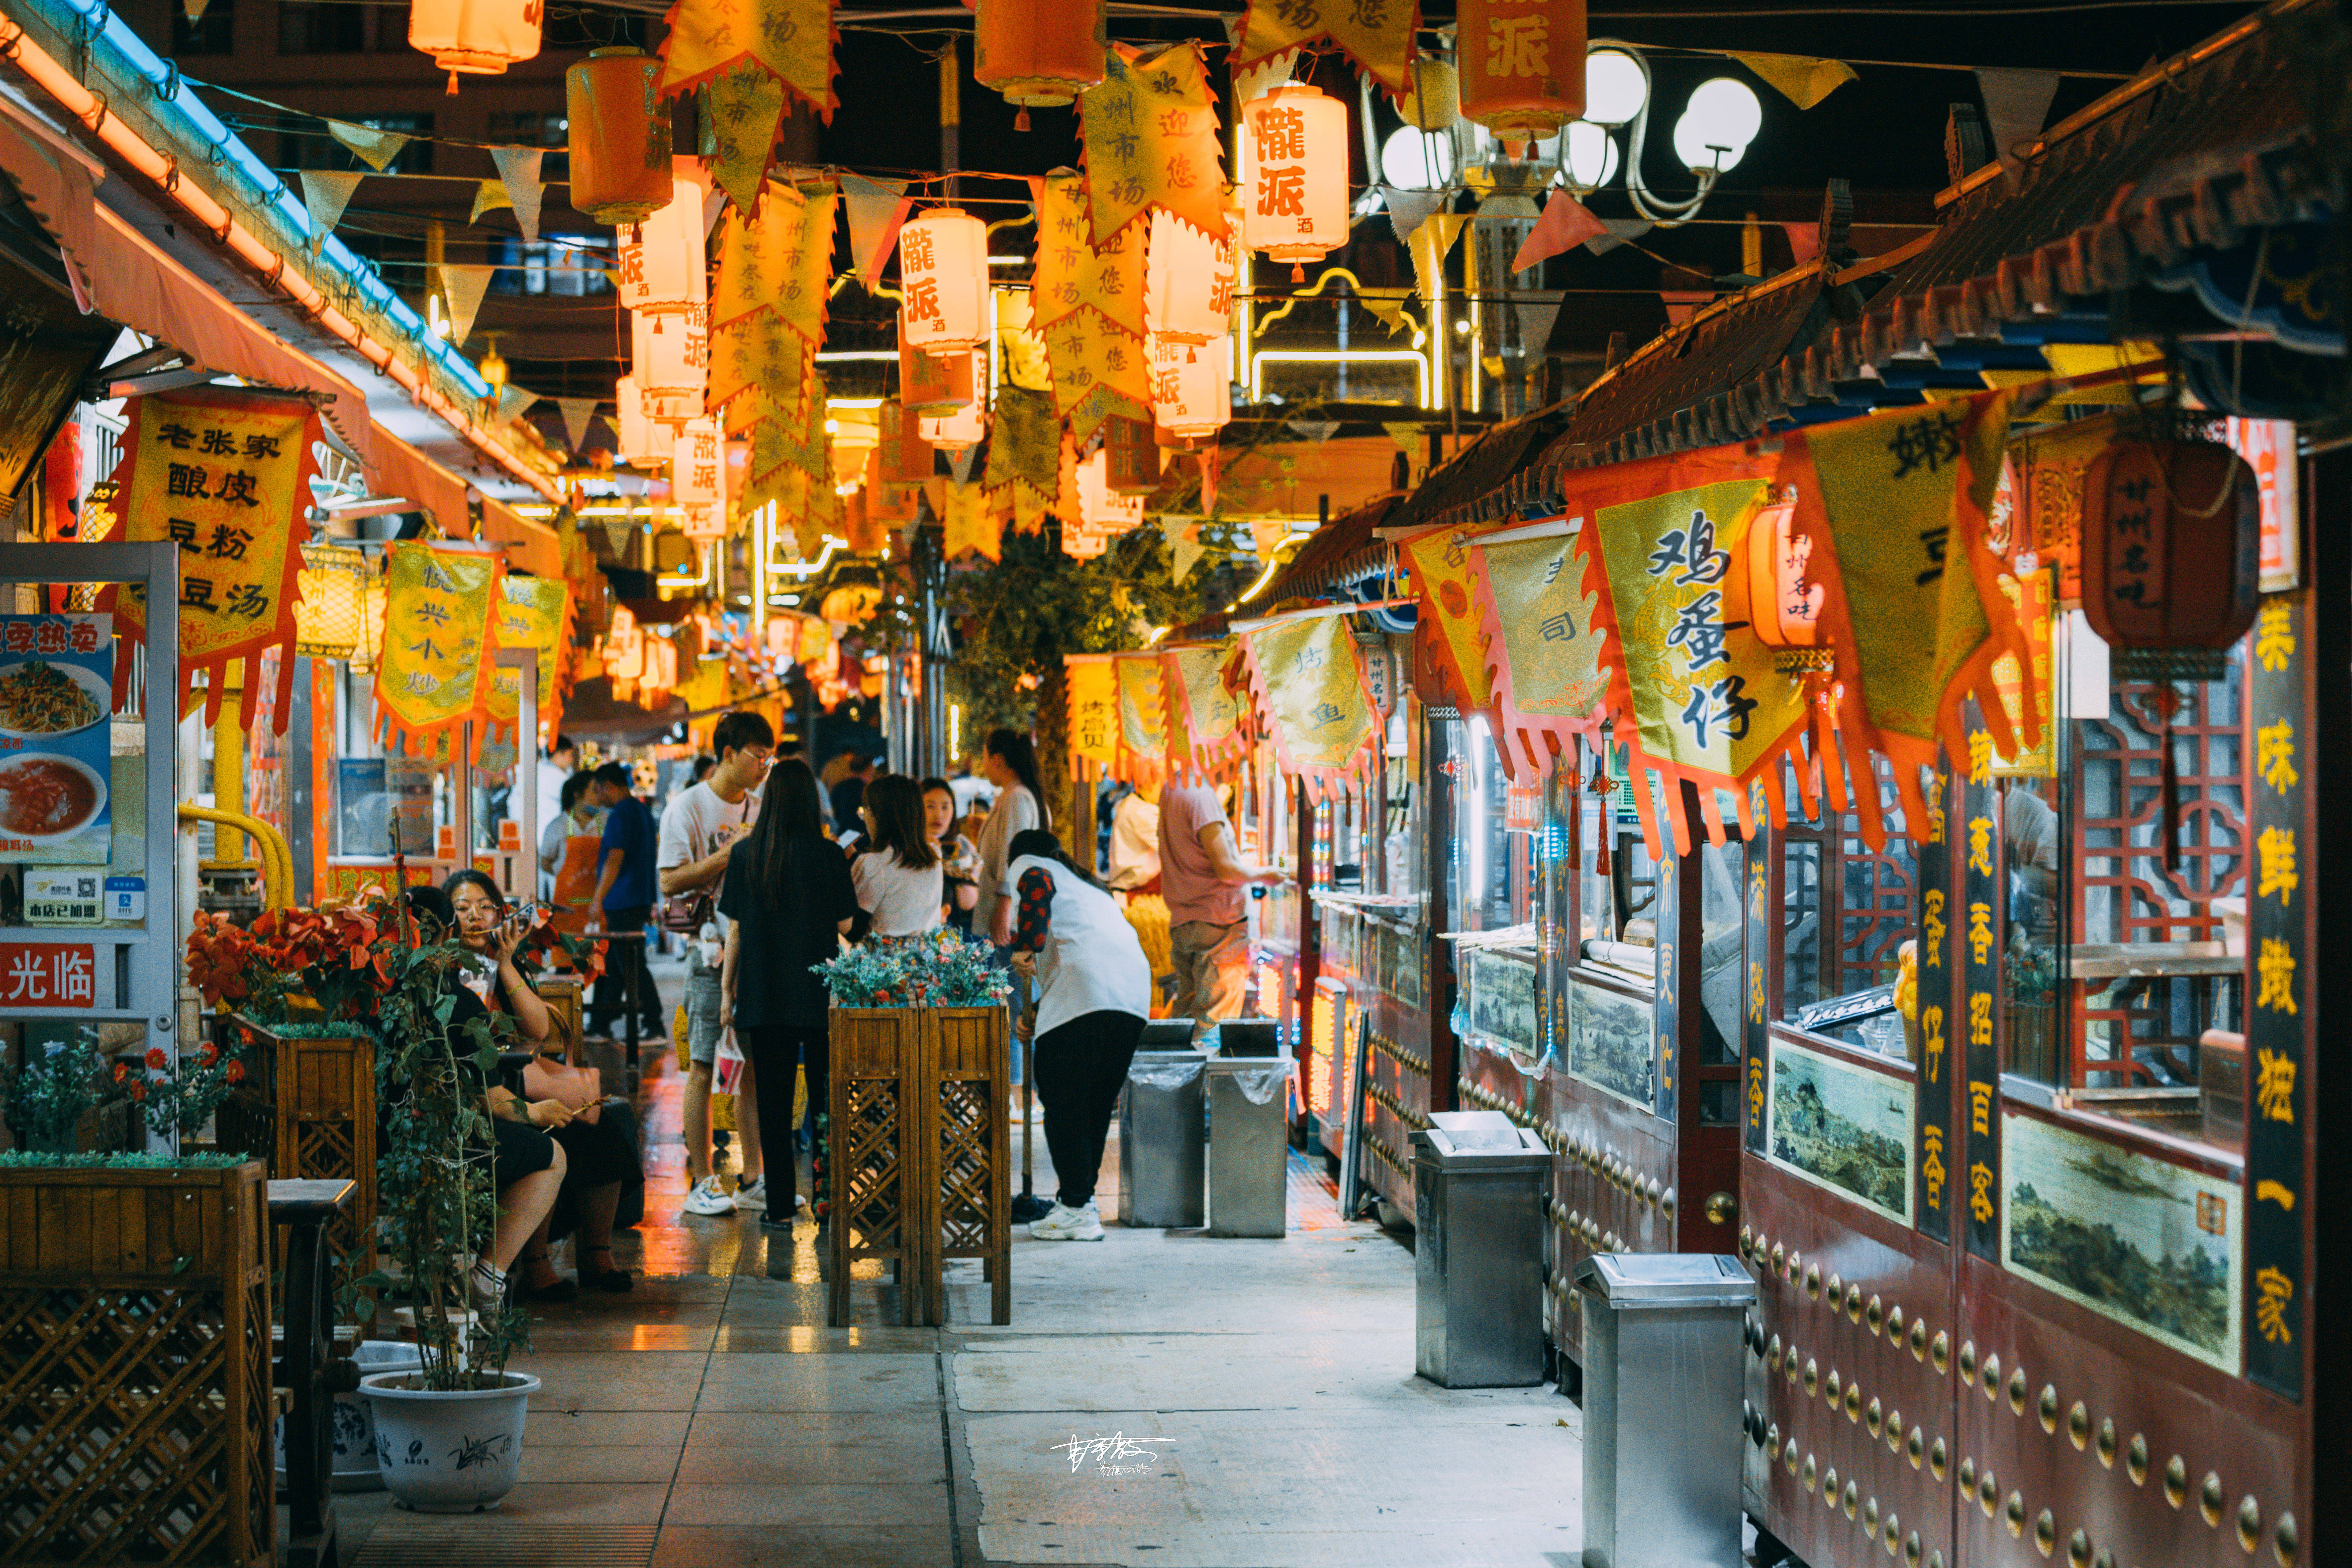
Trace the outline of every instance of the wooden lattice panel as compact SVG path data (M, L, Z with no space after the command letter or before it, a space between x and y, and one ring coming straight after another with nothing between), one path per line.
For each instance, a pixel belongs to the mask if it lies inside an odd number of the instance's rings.
M371 1256L362 1250L362 1239L372 1235L376 1211L377 1128L373 1041L363 1037L317 1038L279 1037L275 1042L276 1125L272 1174L280 1179L340 1179L356 1184L351 1203L327 1227L326 1237L332 1257L365 1261Z
M270 1373L262 1164L250 1163L232 1170L0 1170L0 1563L141 1563L257 1567L275 1557L269 1454Z

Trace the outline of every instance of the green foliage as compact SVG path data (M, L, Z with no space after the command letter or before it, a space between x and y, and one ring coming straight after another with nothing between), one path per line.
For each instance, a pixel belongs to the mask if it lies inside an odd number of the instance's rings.
M228 1169L246 1163L250 1156L238 1153L199 1152L176 1156L162 1152L85 1152L53 1154L17 1150L0 1152L0 1169L37 1167L47 1169L164 1169L215 1170Z
M967 1007L1001 1005L1012 992L1009 975L990 964L992 949L985 943L966 940L952 929L902 941L873 941L811 968L824 981L835 1005L848 1007Z
M72 1151L81 1118L100 1102L105 1077L104 1063L93 1047L79 1039L46 1047L27 1045L26 1060L0 1079L0 1096L9 1127L26 1147L24 1163L59 1163Z

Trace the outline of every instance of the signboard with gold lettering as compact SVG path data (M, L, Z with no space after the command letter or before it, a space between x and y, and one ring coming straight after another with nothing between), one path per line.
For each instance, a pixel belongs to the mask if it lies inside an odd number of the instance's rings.
M1914 1022L1912 1026L1917 1089L1915 1098L1914 1172L1915 1220L1921 1233L1948 1245L1952 1237L1951 1197L1956 1145L1952 1131L1953 996L1950 937L1953 848L1949 828L1952 790L1949 779L1939 772L1927 789L1926 829L1916 836L1919 921L1915 939Z
M1746 873L1742 995L1743 1076L1741 1093L1743 1111L1743 1146L1748 1153L1761 1156L1766 1151L1765 1131L1769 1074L1771 934L1778 925L1771 895L1771 867L1779 863L1778 836L1763 804L1761 784L1751 784L1751 816L1758 825L1748 845Z
M1959 1012L1946 1028L1959 1035L1958 1056L1964 1073L1962 1173L1956 1194L1966 1213L1965 1233L1969 1251L1997 1263L2000 1257L2000 1147L1998 1046L1996 1037L2002 921L2000 802L1993 778L1993 740L1973 702L1964 714L1969 752L1960 791L1962 808L1956 849L1961 858L1959 900L1956 915L1959 927Z
M1108 655L1075 655L1065 657L1068 730L1067 743L1072 758L1084 758L1107 770L1118 766L1120 737L1117 676Z
M456 727L485 716L494 666L489 649L494 646L493 609L500 598L501 560L493 553L440 548L415 542L395 544L389 552L385 635L374 688L380 726L387 739L404 738L412 752L436 752Z

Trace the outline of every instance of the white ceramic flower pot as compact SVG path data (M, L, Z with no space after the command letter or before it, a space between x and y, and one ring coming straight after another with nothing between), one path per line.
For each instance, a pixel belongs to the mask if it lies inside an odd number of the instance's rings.
M416 1373L396 1371L363 1377L361 1391L372 1408L375 1425L375 1455L380 1475L399 1506L422 1512L468 1512L494 1509L519 1480L529 1396L541 1387L540 1380L526 1373L504 1373L504 1388L437 1392L410 1387Z
M333 1395L331 1485L335 1491L381 1490L383 1484L375 1453L375 1430L368 1403L357 1392ZM365 1341L354 1347L352 1356L363 1375L382 1372L414 1372L421 1367L420 1352L413 1344L389 1341ZM287 1480L283 1415L276 1423L276 1473L279 1486Z

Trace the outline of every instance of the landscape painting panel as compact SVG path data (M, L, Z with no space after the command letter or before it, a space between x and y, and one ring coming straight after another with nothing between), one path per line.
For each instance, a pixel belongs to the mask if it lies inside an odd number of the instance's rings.
M1648 1110L1654 1106L1651 1005L1586 983L1570 980L1568 1069L1581 1079Z
M1526 1058L1540 1054L1540 1028L1537 1011L1536 968L1531 962L1493 952L1471 948L1466 952L1470 1032L1483 1039Z
M1901 1223L1909 1224L1911 1164L1909 1155L1913 1089L1909 1083L1777 1038L1771 1051L1771 1081L1767 1141L1772 1162L1811 1181L1854 1197Z
M2016 1115L2004 1118L2004 1264L2066 1298L2232 1374L2240 1368L2241 1282L2237 1266L2241 1194L2236 1184Z

